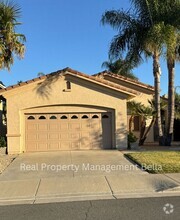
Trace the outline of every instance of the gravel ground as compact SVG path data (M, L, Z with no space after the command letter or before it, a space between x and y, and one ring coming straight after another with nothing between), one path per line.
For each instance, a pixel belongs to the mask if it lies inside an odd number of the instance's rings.
M17 155L4 155L0 153L0 175L6 168L7 167L8 167L11 162L15 159Z

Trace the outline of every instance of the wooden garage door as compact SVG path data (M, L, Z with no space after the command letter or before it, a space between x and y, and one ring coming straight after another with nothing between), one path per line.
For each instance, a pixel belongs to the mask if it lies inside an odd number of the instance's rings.
M33 114L25 115L26 125L26 136L25 140L26 146L26 152L39 151L67 150L90 149L103 149L103 136L106 135L106 131L102 131L103 127L107 127L101 122L106 120L105 119L109 118L109 114L99 113L83 113L79 114L76 113L72 114Z

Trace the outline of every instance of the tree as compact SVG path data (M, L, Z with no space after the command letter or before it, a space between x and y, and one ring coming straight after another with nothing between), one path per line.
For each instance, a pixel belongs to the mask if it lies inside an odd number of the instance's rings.
M142 146L147 138L150 132L156 121L156 115L155 104L155 100L153 99L148 101L149 103L149 105L145 106L144 104L134 101L128 101L127 104L128 111L131 115L129 121L129 133L132 133L132 125L134 117L135 116L140 116L141 118L140 132L139 139L139 146ZM165 110L165 109L167 106L167 102L162 99L161 100L161 106L160 104L161 110ZM147 120L148 120L151 119L151 121L148 127L147 126Z
M44 76L46 75L42 72L38 72L37 76L39 77Z
M128 111L131 115L129 121L129 134L132 133L132 125L134 117L135 116L141 116L140 134L139 137L139 146L143 145L148 136L151 129L154 125L156 117L156 115L154 107L154 103L153 101L149 101L149 106L146 106L138 102L134 101L128 101L127 104ZM151 122L148 128L147 129L146 123L148 119L151 119Z
M102 66L103 68L107 68L108 70L109 71L115 74L118 74L123 76L126 77L130 78L134 80L138 80L138 76L137 78L131 71L134 67L133 65L129 63L124 60L120 59L117 60L113 62L112 60L103 62Z
M150 132L150 131L154 125L155 123L156 118L156 114L154 106L154 102L153 101L149 101L150 106L147 106L141 105L141 107L137 109L137 114L141 116L142 120L141 121L141 125L139 141L139 146L143 145L148 136ZM151 119L150 125L149 125L147 129L146 127L147 123L145 122L149 119Z
M133 100L134 101L128 101L127 104L128 114L130 114L129 123L129 133L132 133L132 129L133 121L135 116L138 115L138 109L142 107L140 106L143 105L139 102L137 102Z
M6 1L1 1L0 4L0 69L4 69L5 68L9 70L14 61L14 56L16 56L19 58L23 58L23 57L25 50L24 41L25 43L25 36L22 34L17 33L16 30L17 26L21 24L16 20L19 18L20 14L20 7L12 2Z
M145 121L145 122L149 119L151 119L151 121L148 127L147 128L143 127L144 125L144 123L141 123L141 131L139 141L139 146L143 145L149 134L156 121L156 116L155 101L153 98L152 100L148 100L149 104L149 106L147 106L141 105L141 107L137 109L137 114L141 116L142 118L142 122ZM160 106L162 112L163 109L164 111L167 106L167 102L163 101L163 99L161 99L161 101ZM146 123L145 124L146 126Z
M172 137L174 125L174 121L175 103L175 90L174 86L175 70L175 63L176 61L180 61L180 35L178 30L178 26L175 26L175 23L173 27L173 25L168 25L167 32L167 44L166 42L167 48L167 58L168 78L168 119L166 135L166 144L167 146L171 146ZM179 12L180 10L180 1L179 3Z
M110 57L117 58L122 55L122 53L126 52L126 59L130 62L134 62L135 65L139 64L143 61L143 57L148 58L149 56L153 58L153 69L155 92L155 106L157 117L159 140L159 145L164 145L164 141L161 118L160 101L160 80L161 72L159 59L162 54L167 39L166 32L165 32L169 19L166 19L166 13L164 9L164 0L131 0L132 6L134 6L132 10L125 11L123 10L115 10L107 11L103 14L102 19L102 24L108 24L118 31L118 33L113 39L110 46L109 53ZM168 13L172 16L173 14L169 6ZM172 0L167 1L172 3ZM163 21L166 20L166 23Z

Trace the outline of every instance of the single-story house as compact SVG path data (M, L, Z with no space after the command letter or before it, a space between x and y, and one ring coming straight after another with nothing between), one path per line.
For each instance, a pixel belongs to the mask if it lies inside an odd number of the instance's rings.
M38 152L41 151L78 150L109 149L125 149L127 146L127 127L128 121L127 100L137 100L145 104L153 97L154 91L153 87L135 80L113 74L106 71L92 76L73 70L69 68L68 68L49 74L12 86L7 87L0 90L0 95L6 99L7 109L7 131L8 153ZM154 141L152 132L148 141ZM140 123L137 119L136 123ZM139 127L135 125L136 129Z

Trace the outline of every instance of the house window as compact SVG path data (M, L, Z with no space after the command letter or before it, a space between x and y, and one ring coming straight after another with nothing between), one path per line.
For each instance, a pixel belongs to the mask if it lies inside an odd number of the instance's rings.
M93 119L98 118L99 118L98 115L93 115L92 117Z
M83 115L82 118L83 119L87 119L89 117L87 115Z
M34 116L30 116L26 119L30 120L34 120L36 118Z
M70 118L73 119L77 119L79 118L75 115L74 115Z
M42 120L46 119L46 117L44 116L40 116L39 119Z
M71 83L72 82L68 81L67 80L66 85L67 90L71 90Z
M134 116L134 131L140 131L140 116Z
M57 119L57 117L53 115L49 118L52 119Z
M61 119L67 119L67 116L63 115L62 117L61 115Z

